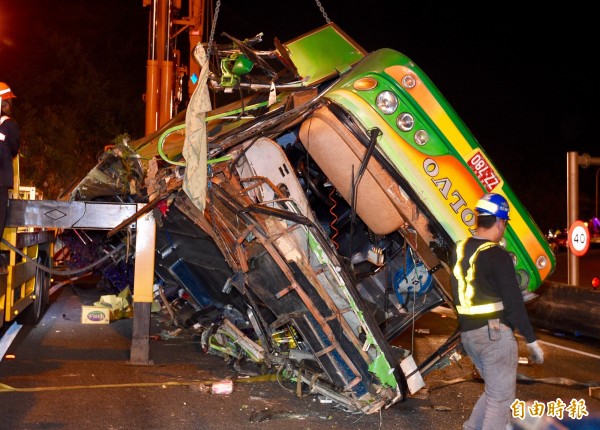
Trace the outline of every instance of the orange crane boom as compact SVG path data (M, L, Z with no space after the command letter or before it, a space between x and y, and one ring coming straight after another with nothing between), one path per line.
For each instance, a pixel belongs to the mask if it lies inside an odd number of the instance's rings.
M206 4L205 0L143 0L143 7L150 7L146 91L145 97L146 107L145 131L146 135L153 133L172 118L176 112L178 103L182 101L184 88L184 79L187 75L187 86L188 98L192 94L195 86L189 77L199 74L199 65L192 61L185 61L190 55L182 55L176 44L178 37L185 32L188 37L190 49L202 40L204 29L204 13Z

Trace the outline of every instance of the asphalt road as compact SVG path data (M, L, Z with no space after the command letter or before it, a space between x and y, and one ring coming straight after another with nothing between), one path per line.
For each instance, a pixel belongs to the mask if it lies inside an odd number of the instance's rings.
M374 415L354 414L305 391L299 397L290 384L239 377L232 366L220 358L202 353L198 339L188 332L177 333L162 314L152 314L151 324L150 357L153 365L137 366L128 364L131 343L132 319L122 319L106 325L81 325L81 306L92 304L103 293L94 286L82 284L64 286L52 298L52 303L42 322L35 328L22 327L0 364L0 429L7 429L252 429L393 429L460 429L483 388L469 360L465 357L445 368L431 372L425 378L427 387L415 395ZM565 418L562 424L566 429L600 428L600 401L597 391L591 392L590 387L600 386L600 341L592 339L571 338L538 330L546 358L545 365L520 364L517 398L525 402L555 403L559 398L568 405L573 399L583 404L589 416L582 419ZM417 360L435 350L455 328L456 320L444 312L432 312L416 322L413 330L397 342L412 342ZM211 384L227 378L233 379L233 391L230 395L211 394ZM550 430L549 424L533 426L519 420L523 429ZM520 355L526 357L524 343L520 341Z

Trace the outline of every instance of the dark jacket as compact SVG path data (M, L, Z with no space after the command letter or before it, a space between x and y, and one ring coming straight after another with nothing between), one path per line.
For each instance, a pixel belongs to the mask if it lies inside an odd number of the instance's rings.
M518 285L515 269L511 258L507 251L501 246L495 246L479 253L475 261L476 267L476 273L474 282L475 288L479 290L479 294L485 297L499 297L504 305L504 310L488 314L476 315L458 315L460 331L468 331L485 326L488 319L500 318L502 322L525 337L528 343L533 342L536 338L528 316L523 297ZM468 261L478 247L487 241L482 239L474 238L469 238L465 250L465 255L463 261L463 273L466 273L469 266ZM455 305L458 304L458 284L456 278L452 274L451 279ZM451 268L456 264L456 249L452 255Z
M13 158L17 155L20 148L20 134L19 129L15 121L5 116L3 116L4 121L0 125L0 186L9 187L13 187L14 183Z

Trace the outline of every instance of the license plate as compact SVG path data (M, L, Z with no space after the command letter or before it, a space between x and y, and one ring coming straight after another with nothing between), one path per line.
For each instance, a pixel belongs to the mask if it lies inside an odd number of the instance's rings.
M491 166L489 162L481 152L482 151L477 150L471 158L467 162L470 168L471 168L487 191L490 192L499 185L501 181L500 181L499 177Z

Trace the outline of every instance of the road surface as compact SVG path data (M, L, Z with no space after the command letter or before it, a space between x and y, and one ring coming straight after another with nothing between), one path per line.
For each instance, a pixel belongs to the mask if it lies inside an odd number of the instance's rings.
M154 364L147 366L128 365L133 320L125 318L106 325L85 325L80 322L81 306L93 303L102 292L90 285L74 285L61 288L53 297L53 302L39 327L22 329L0 363L0 406L1 428L18 429L184 429L330 429L459 429L471 410L483 387L467 357L443 369L431 372L425 378L427 387L415 395L376 414L364 415L351 413L310 392L305 385L299 396L293 384L239 377L233 368L221 358L201 353L197 338L187 332L178 333L161 314L153 314L151 324L150 358ZM590 416L584 417L589 423L600 416L600 400L588 394L600 374L600 346L597 341L570 338L540 331L539 335L545 352L546 362L543 366L522 364L518 368L522 379L517 388L518 401L556 402L560 398L567 404L574 399L583 402ZM415 355L431 354L455 328L457 322L441 309L417 320L413 330L397 342L414 342ZM233 379L233 392L228 395L211 394L210 384L227 378ZM565 419L567 427L584 423L577 419ZM520 341L520 355L526 356L524 344Z

